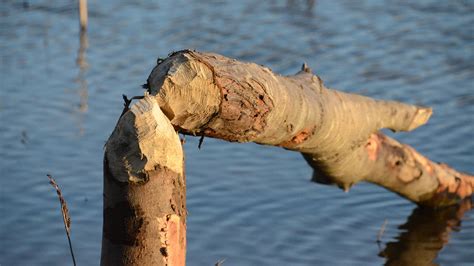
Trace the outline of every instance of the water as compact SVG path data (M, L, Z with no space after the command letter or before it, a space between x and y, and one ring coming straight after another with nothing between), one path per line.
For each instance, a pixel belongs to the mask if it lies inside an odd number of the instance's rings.
M231 57L263 64L282 74L293 74L305 60L329 86L374 97L427 105L434 108L434 116L427 125L411 133L395 136L437 161L444 161L463 171L474 173L474 87L474 1L468 1L341 1L317 0L312 8L307 1L146 1L109 1L89 0L89 28L87 36L79 37L76 1L3 1L0 5L0 53L1 57L0 140L1 197L0 202L0 265L70 265L70 257L55 193L47 182L46 173L51 173L63 189L72 217L72 240L79 265L98 265L100 257L102 210L102 164L103 146L122 109L121 94L138 95L158 56L163 57L173 50L192 48L220 53ZM453 210L434 214L421 211L405 200L374 185L359 184L346 194L337 189L310 183L311 171L299 154L276 148L206 139L201 150L197 150L197 140L189 137L186 145L189 219L188 228L188 265L211 265L224 258L224 265L378 265L429 258L442 265L474 265L474 213ZM375 242L378 232L387 219L380 247Z

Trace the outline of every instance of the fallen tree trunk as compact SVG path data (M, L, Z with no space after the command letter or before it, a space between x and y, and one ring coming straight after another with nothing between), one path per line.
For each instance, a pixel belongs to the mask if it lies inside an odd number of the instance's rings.
M386 128L396 131L409 131L427 122L432 112L430 108L409 105L392 101L382 101L326 88L321 79L305 66L297 75L285 77L274 74L270 69L254 64L241 62L215 54L185 50L173 53L165 60L160 59L147 80L148 92L155 97L160 107L176 129L186 134L199 135L218 138L230 141L247 142L252 141L260 144L273 145L300 152L314 169L313 180L320 183L335 184L347 191L354 184L361 181L376 183L420 205L435 207L453 204L471 195L474 188L474 177L457 171L445 165L432 162L410 147L384 135L378 130Z
M173 266L185 264L186 239L186 215L184 161L182 146L178 136L167 118L161 111L155 100L150 97L146 97L132 106L120 119L105 146L104 167L104 190L103 235L101 265L164 265Z
M106 144L104 160L104 220L101 265L185 265L186 217L184 164L182 147L176 130L186 134L214 137L230 141L247 142L252 141L260 144L273 145L300 152L314 169L313 180L320 183L335 184L346 190L359 181L375 183L395 192L420 205L435 207L452 204L471 195L474 189L474 177L457 171L445 165L431 162L409 146L401 144L378 131L384 127L396 131L408 131L426 123L432 113L430 108L414 106L391 101L382 101L329 89L306 66L294 76L284 77L273 74L270 69L250 63L244 63L215 54L182 51L171 54L166 60L160 60L148 78L148 93L128 110L129 101L125 98L126 108Z

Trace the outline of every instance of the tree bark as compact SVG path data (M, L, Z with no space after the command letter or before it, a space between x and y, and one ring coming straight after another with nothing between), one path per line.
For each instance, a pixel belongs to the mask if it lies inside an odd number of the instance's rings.
M392 101L382 101L326 88L319 77L312 74L310 69L304 65L302 70L295 75L286 77L276 75L268 68L251 63L244 63L216 54L185 50L173 53L165 60L160 59L147 80L148 92L155 97L161 109L179 131L188 134L208 136L230 141L247 142L252 141L260 144L273 145L300 152L314 169L313 181L328 184L335 184L347 191L354 184L361 181L376 183L420 205L435 207L453 204L471 195L474 188L474 177L457 171L445 165L432 162L410 147L384 135L378 130L386 128L396 131L410 131L426 123L432 113L431 108L410 105Z
M182 146L178 136L168 119L161 111L156 101L150 97L146 97L133 105L120 119L105 146L104 167L104 192L103 235L101 265L165 265L172 266L185 264L186 237L186 215L184 163Z

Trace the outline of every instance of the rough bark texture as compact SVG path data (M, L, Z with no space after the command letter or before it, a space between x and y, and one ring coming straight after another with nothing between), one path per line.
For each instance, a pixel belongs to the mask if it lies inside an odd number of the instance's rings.
M181 143L177 134L167 118L161 111L155 99L146 97L133 105L120 119L105 147L104 166L104 217L101 265L185 265L186 235L186 220L185 183L183 153Z
M320 183L335 184L346 190L359 181L373 182L399 194L420 205L435 206L449 205L471 195L474 188L474 177L454 170L445 165L431 162L409 146L401 144L379 132L383 127L395 131L409 131L427 122L432 112L430 108L409 105L392 101L381 101L358 95L346 93L326 88L320 78L312 73L306 66L294 76L285 77L274 74L270 69L254 64L241 62L215 54L190 51L173 52L167 59L159 61L147 80L148 92L156 98L161 108L173 125L183 133L220 138L229 141L247 142L252 141L260 144L273 145L300 152L314 169L313 180Z

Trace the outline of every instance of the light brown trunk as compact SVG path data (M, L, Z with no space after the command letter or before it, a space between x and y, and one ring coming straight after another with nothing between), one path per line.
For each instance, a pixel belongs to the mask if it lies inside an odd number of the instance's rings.
M120 119L105 148L104 165L104 217L101 265L165 265L172 266L185 265L186 237L186 194L183 154L181 143L177 134L166 117L162 113L155 100L150 97L146 97L133 105Z

